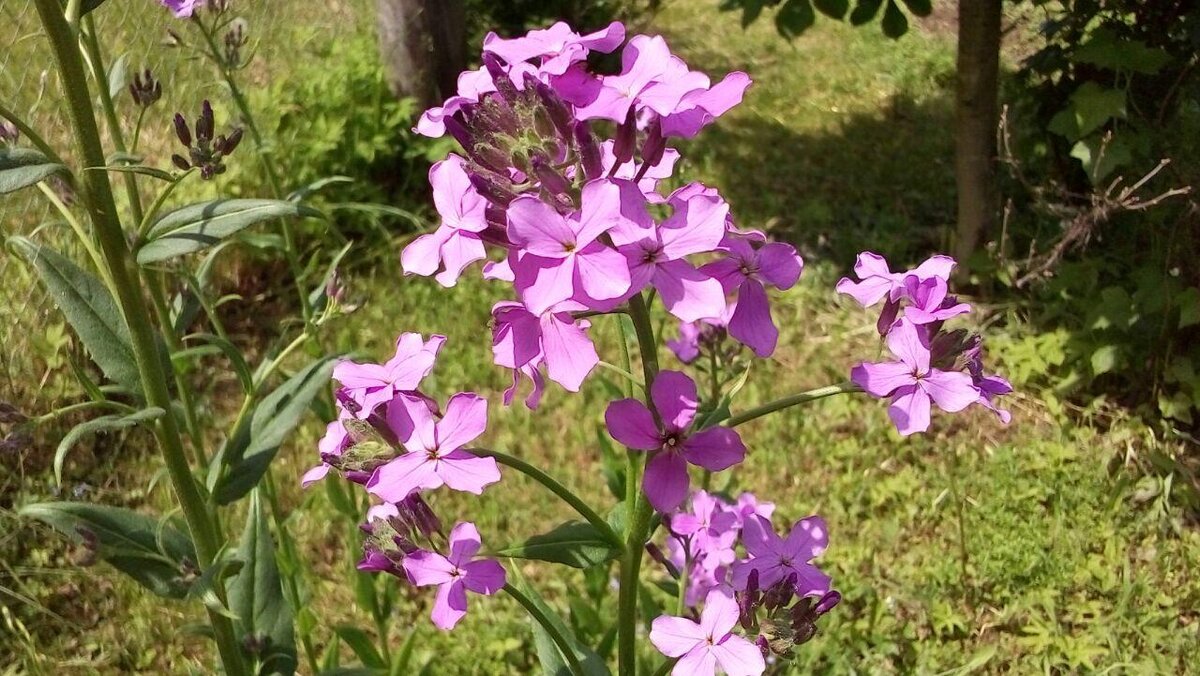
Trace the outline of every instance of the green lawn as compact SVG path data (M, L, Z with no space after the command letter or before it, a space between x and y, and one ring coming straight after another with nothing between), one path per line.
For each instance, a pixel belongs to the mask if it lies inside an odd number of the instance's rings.
M977 319L989 329L991 363L1016 377L1012 425L1002 428L984 411L937 417L929 434L904 440L891 430L883 404L860 397L831 398L741 428L751 456L731 476L730 491L748 489L777 503L783 519L820 513L829 521L831 546L822 561L845 598L787 673L1077 673L1183 673L1199 667L1200 536L1172 496L1169 482L1143 477L1134 469L1153 456L1170 454L1141 423L1108 406L1078 408L1024 385L1037 374L1037 335L1002 308L985 305ZM802 285L775 300L782 337L775 359L755 364L735 412L789 392L843 380L852 364L878 354L872 316L834 295L833 284L860 249L875 249L909 262L940 247L953 213L950 127L954 45L951 37L914 32L897 43L870 27L857 30L824 22L792 45L775 36L768 20L743 33L734 14L718 14L707 0L674 0L651 23L691 65L714 74L743 68L756 82L745 103L684 151L680 175L706 181L726 194L741 225L764 228L799 245L808 262ZM611 504L600 469L595 433L610 393L601 374L575 396L552 387L537 412L497 405L509 375L491 364L487 311L504 289L472 279L448 291L425 279L402 278L387 256L371 257L385 262L350 276L352 295L364 305L331 333L333 347L384 358L399 331L444 332L450 340L426 389L439 398L472 389L493 401L485 444L535 461L597 504ZM0 568L0 586L27 599L0 596L0 662L42 673L146 671L207 673L207 645L181 630L201 617L194 609L144 597L105 568L71 568L55 539ZM359 544L320 487L302 495L294 481L315 459L315 422L278 458L275 475L292 510L287 527L311 567L311 608L323 646L334 645L337 624L370 625L348 579ZM435 674L528 673L536 667L526 621L510 598L472 599L472 611L452 634L440 633L427 622L429 595L404 593L390 642L398 646L412 626ZM446 520L474 520L488 543L497 545L538 532L568 516L566 509L524 478L510 473L479 500L438 493L436 507ZM147 496L146 486L159 467L156 455L104 459L73 477L95 486L94 499L132 505L166 503L162 482ZM582 576L527 563L520 568L553 603ZM283 52L269 44L260 52L273 73L305 50L285 41L303 30L276 16ZM597 317L594 331L604 357L616 362L614 321ZM39 475L25 480L22 500L44 499L49 481ZM31 531L0 513L1 540ZM8 641L17 617L34 636ZM289 2L285 14L308 15Z

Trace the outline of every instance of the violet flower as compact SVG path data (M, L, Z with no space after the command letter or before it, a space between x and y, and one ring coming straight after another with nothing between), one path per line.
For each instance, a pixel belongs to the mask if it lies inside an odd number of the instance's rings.
M900 434L906 436L927 430L930 423L931 400L946 412L958 412L980 399L981 393L975 386L970 375L957 371L945 371L930 367L930 351L918 329L909 319L901 318L887 334L887 347L899 360L889 362L860 364L852 369L851 380L875 397L892 397L888 412Z
M364 412L360 417L365 418L381 404L391 401L397 393L414 391L425 377L432 371L437 355L446 339L440 335L432 335L426 342L419 333L403 333L397 338L395 355L383 364L358 363L348 360L341 361L335 367L332 375L347 391L349 396Z
M758 676L766 670L765 658L754 643L732 632L739 619L739 606L724 590L716 589L708 593L698 622L682 617L660 616L653 621L650 636L651 643L663 654L672 658L680 658L671 672L674 676L714 676L718 666L731 676Z
M409 397L400 397L405 404L397 410L407 413L411 430L398 429L404 422L393 422L393 427L408 452L377 468L367 485L367 490L387 502L398 502L417 490L430 490L445 485L454 490L480 494L486 486L499 481L500 475L495 459L478 457L462 448L483 434L486 428L487 401L473 393L459 393L450 398L443 417L436 422L425 401ZM389 412L389 418L401 419Z
M539 316L532 313L519 303L499 302L493 308L493 354L495 363L514 370L512 387L505 391L504 404L510 405L521 374L525 374L534 380L534 394L525 402L529 408L536 408L541 392L540 367L545 364L550 379L562 385L567 391L578 392L585 378L600 361L593 344L585 332L591 324L585 320L575 320L569 312L576 304L569 302L557 304Z
M643 478L643 488L651 505L660 512L668 512L676 508L686 498L689 486L688 463L713 471L721 471L743 461L746 450L738 434L732 429L717 426L700 431L690 430L698 409L698 394L694 381L683 373L665 370L658 373L651 386L651 398L662 424L660 428L653 413L638 399L625 399L611 402L605 412L606 427L612 437L629 448L651 452Z
M171 11L176 18L191 18L197 9L205 4L205 0L160 0L160 3Z
M915 276L918 282L935 277L947 282L955 263L954 259L943 255L932 256L916 268L905 272L895 273L891 272L887 262L882 256L871 252L862 252L858 256L853 270L860 280L856 282L846 277L841 278L835 287L838 292L849 295L864 307L869 307L890 296L906 292L905 279L910 276Z
M481 538L474 524L469 522L459 522L449 533L449 556L444 556L436 552L420 550L405 556L402 566L415 586L439 586L431 617L434 625L444 630L451 630L466 615L468 603L466 591L484 595L493 595L503 588L506 582L506 571L497 561L490 559L473 559L481 546Z
M474 187L464 167L464 160L456 155L451 155L446 159L434 164L429 173L435 206L442 220L436 231L416 238L402 252L401 261L405 274L432 275L441 267L435 278L443 287L453 287L466 266L487 256L479 233L488 228L485 212L488 203Z
M779 332L772 319L766 287L771 286L783 290L789 289L798 281L803 269L803 261L791 245L773 242L754 247L748 238L731 234L726 237L727 257L704 266L700 269L720 281L726 293L737 292L737 303L728 325L729 335L751 348L760 358L770 357L777 344Z
M746 520L743 530L742 542L751 558L734 565L732 581L735 589L744 590L751 572L757 572L759 586L763 589L770 588L780 581L795 575L794 591L799 596L822 595L831 590L831 579L811 563L812 559L822 554L828 546L828 533L824 520L818 516L810 516L795 523L785 540L775 533L770 522L760 517L753 517Z

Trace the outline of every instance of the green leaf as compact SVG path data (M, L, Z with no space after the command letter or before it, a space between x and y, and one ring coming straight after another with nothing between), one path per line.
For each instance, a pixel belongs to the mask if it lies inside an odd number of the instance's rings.
M129 56L127 52L116 59L110 66L108 73L108 89L110 98L115 99L125 87L128 82L128 64Z
M81 16L86 14L96 9L103 4L107 0L83 0L81 7Z
M58 446L53 461L53 466L56 482L61 488L62 482L62 470L68 451L86 435L112 431L128 428L157 419L163 415L165 411L160 408L152 407L125 416L115 415L104 416L81 423L70 430L64 437Z
M1106 145L1102 138L1094 137L1077 142L1072 149L1070 156L1080 161L1090 180L1093 185L1099 184L1114 171L1122 166L1126 166L1133 161L1132 151L1120 136L1112 138Z
M609 676L610 672L604 661L593 651L581 643L567 625L532 587L528 585L519 572L514 570L510 583L526 596L546 617L550 623L565 637L586 676ZM571 670L556 643L539 623L531 618L535 647L545 676L571 676Z
M284 200L246 199L222 199L186 206L162 216L149 229L146 241L137 252L137 261L143 265L166 260L210 247L224 239L250 226L268 219L287 217L320 217L322 213L312 208Z
M101 281L49 247L37 244L23 237L9 238L10 245L36 269L44 284L96 363L107 377L132 392L141 392L141 383L128 330L114 299Z
M849 10L849 0L813 0L813 4L818 11L834 19L841 20L845 17Z
M252 495L245 528L240 541L237 557L244 565L229 587L229 606L238 617L237 630L244 643L251 642L262 647L257 655L260 666L258 674L281 674L285 676L295 673L297 666L297 657L293 624L293 611L283 594L281 581L275 557L275 546L268 525L266 511L256 491Z
M184 578L185 561L194 567L196 558L192 542L186 534L169 523L128 509L80 502L52 502L27 505L19 510L18 515L43 521L80 545L85 543L85 537L94 536L98 556L154 593L160 596L179 599L187 595L189 584Z
M908 29L908 20L904 13L899 7L894 0L888 0L881 25L884 35L895 40L906 33Z
M499 556L547 561L577 568L585 568L603 563L612 559L619 555L619 551L612 547L602 532L586 522L570 521L560 525L546 533L531 537L523 542L509 546L494 553Z
M1107 89L1089 81L1080 86L1071 96L1071 103L1074 113L1079 137L1086 136L1113 118L1124 119L1126 115L1126 93L1121 89Z
M870 22L877 16L879 11L883 4L883 0L858 0L849 18L852 25L859 26Z
M1178 303L1180 314L1178 324L1180 329L1189 327L1200 323L1200 288L1194 287L1189 287L1181 293L1178 299Z
M0 194L7 194L26 187L34 185L56 173L66 171L65 166L52 161L40 152L28 148L0 147Z
M279 447L296 426L316 395L328 386L337 357L327 357L311 363L272 392L256 407L247 431L240 433L236 432L225 451L225 462L229 465L228 470L217 483L214 490L214 497L219 504L227 504L241 498L255 486L267 470Z
M916 16L923 17L930 15L932 12L932 0L903 0L904 4L910 12Z
M136 164L123 164L121 165L110 165L103 167L90 167L85 170L90 171L106 171L120 173L130 173L150 177L168 183L172 183L176 180L175 176L166 171L152 167Z
M777 11L774 18L777 31L780 35L790 40L802 34L815 23L815 13L810 0L788 0Z
M351 625L342 624L335 627L335 631L340 638L347 643L365 667L376 669L386 669L388 665L380 654L370 636L364 631Z
M1091 356L1091 364L1094 377L1113 371L1118 366L1120 355L1118 345L1104 345L1093 352Z
M253 390L253 377L250 369L241 351L228 340L219 336L211 334L193 334L186 337L183 341L200 340L218 351L228 358L238 378L244 392L248 394Z
M1118 36L1116 33L1106 28L1097 28L1091 35L1087 42L1078 47L1070 56L1071 60L1077 63L1085 63L1109 70L1152 75L1158 72L1171 60L1171 56L1162 49L1148 47L1145 42Z

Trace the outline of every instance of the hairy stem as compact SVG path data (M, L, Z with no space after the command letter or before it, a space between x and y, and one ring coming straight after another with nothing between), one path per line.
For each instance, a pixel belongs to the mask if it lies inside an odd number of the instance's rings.
M107 171L83 171L87 207L125 321L128 326L147 404L170 411L172 404L166 377L159 360L149 313L142 297L139 276L123 234ZM34 0L57 62L76 143L85 169L105 167L105 158L91 104L87 79L73 33L64 16L59 0ZM181 437L174 416L165 414L155 421L154 427L159 447L190 532L202 570L207 570L220 549L221 538L187 462ZM240 649L235 637L231 620L219 613L210 611L209 618L226 674L241 676L246 673Z
M573 676L583 676L584 672L569 642L558 628L542 610L538 605L522 592L510 584L504 584L503 591L520 603L530 615L547 633L559 648L567 662Z

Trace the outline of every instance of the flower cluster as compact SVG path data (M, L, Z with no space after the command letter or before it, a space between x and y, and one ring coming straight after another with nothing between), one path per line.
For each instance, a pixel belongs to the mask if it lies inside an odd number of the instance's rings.
M174 120L174 128L179 142L188 149L188 157L177 154L172 155L172 161L176 167L185 171L193 167L199 168L201 178L208 180L227 171L223 159L234 152L243 138L243 129L239 127L232 130L228 135L215 135L215 121L213 109L209 101L205 100L202 104L201 115L195 120L195 137L185 118L181 113L176 113Z
M716 84L672 55L662 37L629 36L619 22L593 34L579 35L562 23L511 40L489 35L484 43L481 68L461 74L457 95L421 116L416 131L434 137L451 134L464 150L435 165L429 173L441 224L405 248L401 261L407 274L431 275L444 286L453 286L469 265L484 260L483 276L511 284L516 299L497 302L493 310L493 347L495 363L513 370L513 383L504 400L510 403L523 376L533 383L525 403L532 408L539 403L546 377L575 392L599 361L583 316L614 311L645 289L654 289L668 311L684 322L727 321L729 334L765 357L773 352L779 335L771 317L767 288L789 289L801 275L802 261L790 244L768 243L761 233L738 230L719 192L695 182L664 194L659 183L671 177L680 154L667 146L671 137L689 138L739 102L750 81L744 73L732 73ZM589 71L588 55L611 52L622 46L620 73L600 76Z
M693 609L704 601L699 624L702 629L717 621L710 629L701 632L686 618L658 618L650 638L664 655L682 658L675 668L675 674L713 673L713 660L728 673L762 674L763 658L768 652L787 657L794 646L806 642L816 633L815 620L838 604L841 595L832 589L830 578L810 562L827 548L828 538L824 520L813 515L795 523L785 538L775 533L770 520L776 507L744 492L732 503L702 490L692 494L690 509L673 513L669 518L668 555L661 560L684 585L684 604ZM731 632L735 623L758 637L753 644ZM685 651L683 638L699 638L703 634L702 654L693 652L697 645L689 642ZM717 647L730 643L735 649L732 654ZM758 647L751 653L742 644Z
M1009 412L996 406L995 398L1012 392L1012 387L1003 377L984 374L982 338L963 329L944 331L945 321L970 312L971 308L948 292L948 284L955 261L947 256L933 256L916 268L903 272L891 272L886 260L877 254L866 252L859 255L853 270L860 281L842 278L836 288L866 308L884 302L877 324L878 330L895 360L877 363L862 363L852 370L851 379L871 396L890 398L889 415L900 433L905 436L928 430L932 403L947 412L958 412L976 403L991 410L1006 424L1011 420Z

